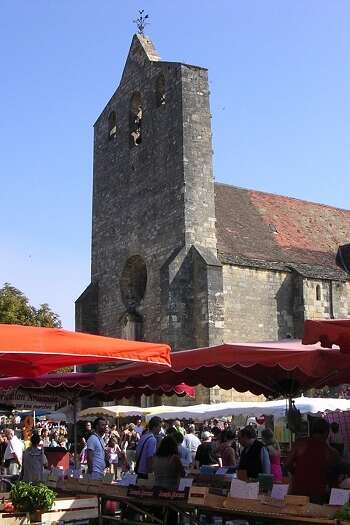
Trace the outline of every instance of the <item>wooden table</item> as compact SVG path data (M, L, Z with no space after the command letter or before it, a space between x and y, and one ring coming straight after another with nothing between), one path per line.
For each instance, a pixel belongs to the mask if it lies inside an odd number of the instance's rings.
M238 509L227 509L220 507L208 507L204 505L192 505L186 502L176 502L168 500L159 500L147 499L139 500L135 498L116 496L106 496L98 496L100 501L99 508L100 525L103 525L105 519L113 520L117 520L125 525L139 525L140 522L136 522L131 519L122 519L109 516L103 514L103 502L109 500L113 500L126 505L133 510L146 516L148 522L142 522L154 525L165 525L167 510L170 509L176 511L183 517L187 517L192 525L200 525L199 516L201 513L218 516L223 516L226 520L230 517L233 519L244 518L254 523L258 521L267 525L289 524L290 525L315 524L320 525L332 525L341 524L337 520L299 516L286 515L268 512L256 512ZM163 512L163 520L156 516L153 509L161 509ZM350 522L343 521L341 525L350 525Z
M75 481L70 488L68 483L66 490L79 495L80 489L86 493L97 496L99 503L99 524L103 525L104 520L116 520L125 525L140 525L140 522L130 518L123 520L119 517L103 515L104 502L111 500L127 506L136 513L143 514L147 520L142 525L166 525L166 514L168 509L176 511L192 525L201 525L199 518L201 514L208 514L212 516L221 516L225 519L247 519L253 524L257 522L267 525L300 525L304 524L333 525L350 525L350 521L338 522L334 519L297 515L297 513L289 514L281 513L279 507L273 508L259 504L259 509L250 510L246 500L244 505L236 505L236 502L228 508L223 507L222 502L218 505L218 499L212 500L210 504L189 504L186 498L183 502L153 497L131 496L126 494L126 489L123 494L116 494L117 487L99 482L95 486L83 485Z

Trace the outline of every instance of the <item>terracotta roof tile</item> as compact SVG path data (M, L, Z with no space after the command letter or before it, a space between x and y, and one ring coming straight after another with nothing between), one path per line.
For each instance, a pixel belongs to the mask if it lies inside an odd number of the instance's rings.
M337 275L343 279L347 275L336 267L335 256L339 245L350 242L350 211L287 197L234 187L222 184L215 184L216 219L218 244L218 251L227 259L234 258L258 263L291 263L326 269L328 268L330 275Z

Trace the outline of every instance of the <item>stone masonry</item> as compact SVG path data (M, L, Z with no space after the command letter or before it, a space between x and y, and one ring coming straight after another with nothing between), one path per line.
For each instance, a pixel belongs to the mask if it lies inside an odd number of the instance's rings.
M208 73L204 68L181 63L162 61L148 36L134 35L120 83L94 125L93 200L91 282L76 302L76 330L111 336L167 342L175 350L213 345L223 342L275 340L301 336L304 319L350 317L350 287L348 276L336 267L334 260L338 245L350 241L350 212L294 199L213 183L211 120L209 104ZM242 394L198 387L195 403L242 399ZM163 399L173 404L175 399ZM181 399L180 404L190 401Z
M134 35L130 50L120 84L94 125L94 163L92 253L92 289L85 292L77 301L77 330L88 329L86 318L101 334L123 338L129 324L142 324L142 339L169 342L174 350L217 343L223 341L223 304L221 264L216 256L216 238L210 114L207 70L185 64L162 62L150 41L141 35ZM141 133L141 142L134 145L129 137L133 133ZM122 279L123 272L128 264L133 278ZM145 289L140 291L140 280L147 283ZM136 94L137 101L136 111L132 106ZM160 84L163 90L161 94L156 91ZM110 130L111 121L116 125ZM97 318L91 323L91 315Z

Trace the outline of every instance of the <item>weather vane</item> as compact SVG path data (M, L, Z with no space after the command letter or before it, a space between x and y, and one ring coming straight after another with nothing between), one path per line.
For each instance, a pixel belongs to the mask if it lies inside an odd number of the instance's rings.
M149 23L146 21L149 17L149 15L148 14L144 14L145 12L143 9L138 11L139 17L135 20L132 22L136 23L138 29L138 33L142 35L144 35L144 30L147 24Z

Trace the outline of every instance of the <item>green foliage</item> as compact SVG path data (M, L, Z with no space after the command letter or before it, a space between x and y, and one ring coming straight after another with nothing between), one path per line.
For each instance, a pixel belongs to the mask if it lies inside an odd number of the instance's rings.
M346 504L337 511L335 515L335 519L338 520L350 520L350 505L348 504Z
M61 323L60 319L58 315L52 311L47 303L43 303L36 311L36 326L47 327L61 327Z
M54 503L56 497L56 493L45 485L41 483L35 485L28 482L20 481L13 485L10 494L10 499L15 509L22 512L33 512L37 510L46 511L50 510Z
M308 397L336 398L346 399L350 399L350 386L346 384L341 385L334 387L329 387L327 386L323 388L318 390L313 388L304 394Z
M61 322L59 316L51 310L48 304L44 303L37 309L30 304L28 298L19 290L7 282L0 290L0 323L26 325L46 327L61 327Z

